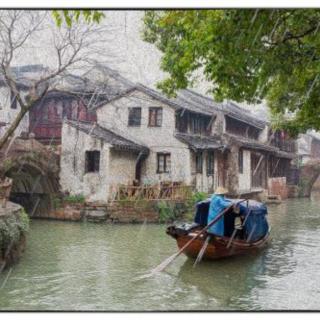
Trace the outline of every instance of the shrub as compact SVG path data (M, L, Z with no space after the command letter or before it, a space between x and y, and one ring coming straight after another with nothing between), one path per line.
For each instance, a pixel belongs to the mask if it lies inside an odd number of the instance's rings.
M193 204L195 204L208 198L210 196L207 193L203 192L195 192L192 196L192 198L191 198L193 202Z
M83 195L79 194L75 195L69 195L64 197L63 200L64 202L72 204L80 203L84 203L85 201L85 197Z
M193 193L191 198L187 202L187 213L186 211L185 217L187 220L192 221L194 217L195 212L195 205L199 202L207 199L209 196L207 193L203 192L196 192L194 193Z
M159 215L159 221L160 223L164 223L169 222L175 220L176 216L175 210L173 205L165 201L159 201L158 203L157 201L156 207L158 211Z
M2 219L0 219L0 249L5 249L10 245L18 242L22 234L28 231L29 227L29 218L27 214L26 214L24 210L23 209L19 215L11 214L8 218Z

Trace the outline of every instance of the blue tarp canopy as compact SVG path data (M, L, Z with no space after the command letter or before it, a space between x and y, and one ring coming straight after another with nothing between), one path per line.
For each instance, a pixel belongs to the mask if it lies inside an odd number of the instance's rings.
M266 218L267 212L267 207L263 204L257 201L253 200L248 200L228 199L235 203L239 203L238 205L240 209L240 215L244 216L245 222L244 228L248 241L251 242L256 241L266 235L269 229L268 223ZM207 199L198 203L195 217L194 221L199 224L203 226L207 225L208 212L210 203L210 199Z
M245 222L244 228L249 242L258 240L259 239L266 235L269 229L268 223L266 217L267 213L267 209L266 205L254 200L250 200L239 203L240 214L244 216Z

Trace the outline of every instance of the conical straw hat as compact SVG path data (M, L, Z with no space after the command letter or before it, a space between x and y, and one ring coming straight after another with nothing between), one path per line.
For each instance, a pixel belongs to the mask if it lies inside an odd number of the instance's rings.
M228 192L228 190L226 188L222 187L217 187L216 191L215 189L215 194L219 195L220 194L227 194Z

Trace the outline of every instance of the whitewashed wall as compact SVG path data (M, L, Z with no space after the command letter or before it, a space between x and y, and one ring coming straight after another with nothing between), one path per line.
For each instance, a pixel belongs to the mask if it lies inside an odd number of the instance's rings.
M110 186L120 184L131 184L135 177L135 169L137 153L133 152L120 151L114 150L112 145L101 140L93 137L65 123L64 122L62 130L61 166L60 175L60 183L63 191L67 191L74 195L80 194L85 196L88 201L97 201L105 203L110 195ZM95 172L85 173L85 151L100 151L100 165L99 172Z
M311 146L313 137L311 135L307 134L301 134L300 136L299 134L299 138L297 141L297 150L298 154L301 158L302 162L302 164L304 164L310 160L312 159L311 154Z
M20 111L20 106L18 102L16 110L11 108L10 95L10 90L6 87L0 87L0 122L3 122L7 124L5 127L1 127L0 130L0 136L3 136L2 135L16 117L19 111ZM29 128L29 117L27 113L19 125L15 133L15 135L19 136L21 132L28 132ZM22 92L22 97L24 97L26 93L27 92Z
M109 160L110 160L108 173L107 180L110 185L125 184L131 184L135 178L135 173L136 161L138 154L133 152L113 150L111 147L110 152Z
M165 104L160 102L141 92L136 90L129 95L106 105L97 110L97 121L103 127L110 128L116 132L132 140L145 145L151 150L142 167L141 178L142 182L148 184L154 184L160 181L179 181L191 184L191 164L190 151L187 145L181 142L174 137L175 127L175 110ZM171 172L159 174L157 172L157 152L171 153ZM163 112L162 127L148 127L149 107L163 107ZM128 115L130 107L141 107L141 126L137 127L128 126Z
M195 152L191 152L191 168L192 180L196 188L196 190L206 192L213 192L216 188L218 185L217 181L218 177L218 167L217 154L215 151L214 156L214 174L212 175L207 175L208 156L208 152L204 150L203 155L203 159L202 174L200 173L196 173L196 154Z
M269 127L267 124L264 129L263 129L259 135L258 140L260 141L258 142L267 143L268 141L268 135Z
M63 191L67 191L73 195L80 194L85 196L90 201L106 201L108 194L108 186L107 182L109 161L109 153L110 145L92 137L85 133L65 123L64 122L62 130L61 160L60 183ZM96 150L100 151L100 171L96 173L85 173L85 151L91 151Z
M239 191L248 190L252 189L251 188L251 152L248 150L243 150L243 174L239 173Z

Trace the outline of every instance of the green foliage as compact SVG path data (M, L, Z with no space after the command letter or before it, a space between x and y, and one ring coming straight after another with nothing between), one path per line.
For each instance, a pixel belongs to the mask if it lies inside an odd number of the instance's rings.
M24 209L23 209L20 215L18 222L18 227L20 231L21 232L25 233L28 232L29 229L30 219L28 215L25 211Z
M70 195L66 196L63 198L63 202L72 204L83 203L85 202L85 197L83 195L79 194L75 195Z
M62 27L61 26L64 21L68 27L71 27L74 22L78 23L81 17L87 24L94 23L100 23L100 22L105 16L103 12L96 10L52 10L52 15L58 27Z
M298 197L304 197L305 195L306 190L309 185L309 183L308 179L304 178L300 178L299 180L298 187Z
M203 192L195 192L191 195L193 196L186 202L187 207L187 211L184 217L188 220L191 221L194 219L195 209L195 205L199 202L204 200L208 198L209 196L207 193Z
M192 201L194 205L195 204L208 198L209 197L207 193L203 192L195 192L192 196L191 201Z
M320 97L318 93L320 88L320 79L319 75L320 67L320 38L319 33L320 9L227 9L225 10L185 10L163 11L147 11L144 18L145 27L143 36L145 40L156 45L163 53L161 64L161 68L169 73L169 77L158 84L159 88L170 96L174 96L177 90L192 85L196 79L194 75L198 71L202 72L206 80L211 83L210 91L216 100L230 99L240 102L259 103L265 98L275 119L274 127L287 129L293 136L308 129L320 130Z
M29 218L25 211L23 211L18 215L12 214L8 217L7 217L0 219L0 248L1 250L5 249L10 245L14 244L18 242L22 234L28 231L29 225Z
M58 197L54 197L52 200L53 207L56 209L61 208L62 206L62 199Z
M158 210L159 214L159 221L160 223L164 223L172 221L176 219L176 214L174 206L174 204L164 201L158 201L156 205L156 209Z
M210 196L207 193L203 192L196 192L192 194L192 196L187 202L188 209L193 211L195 207L195 205L199 202L204 200L208 198Z

